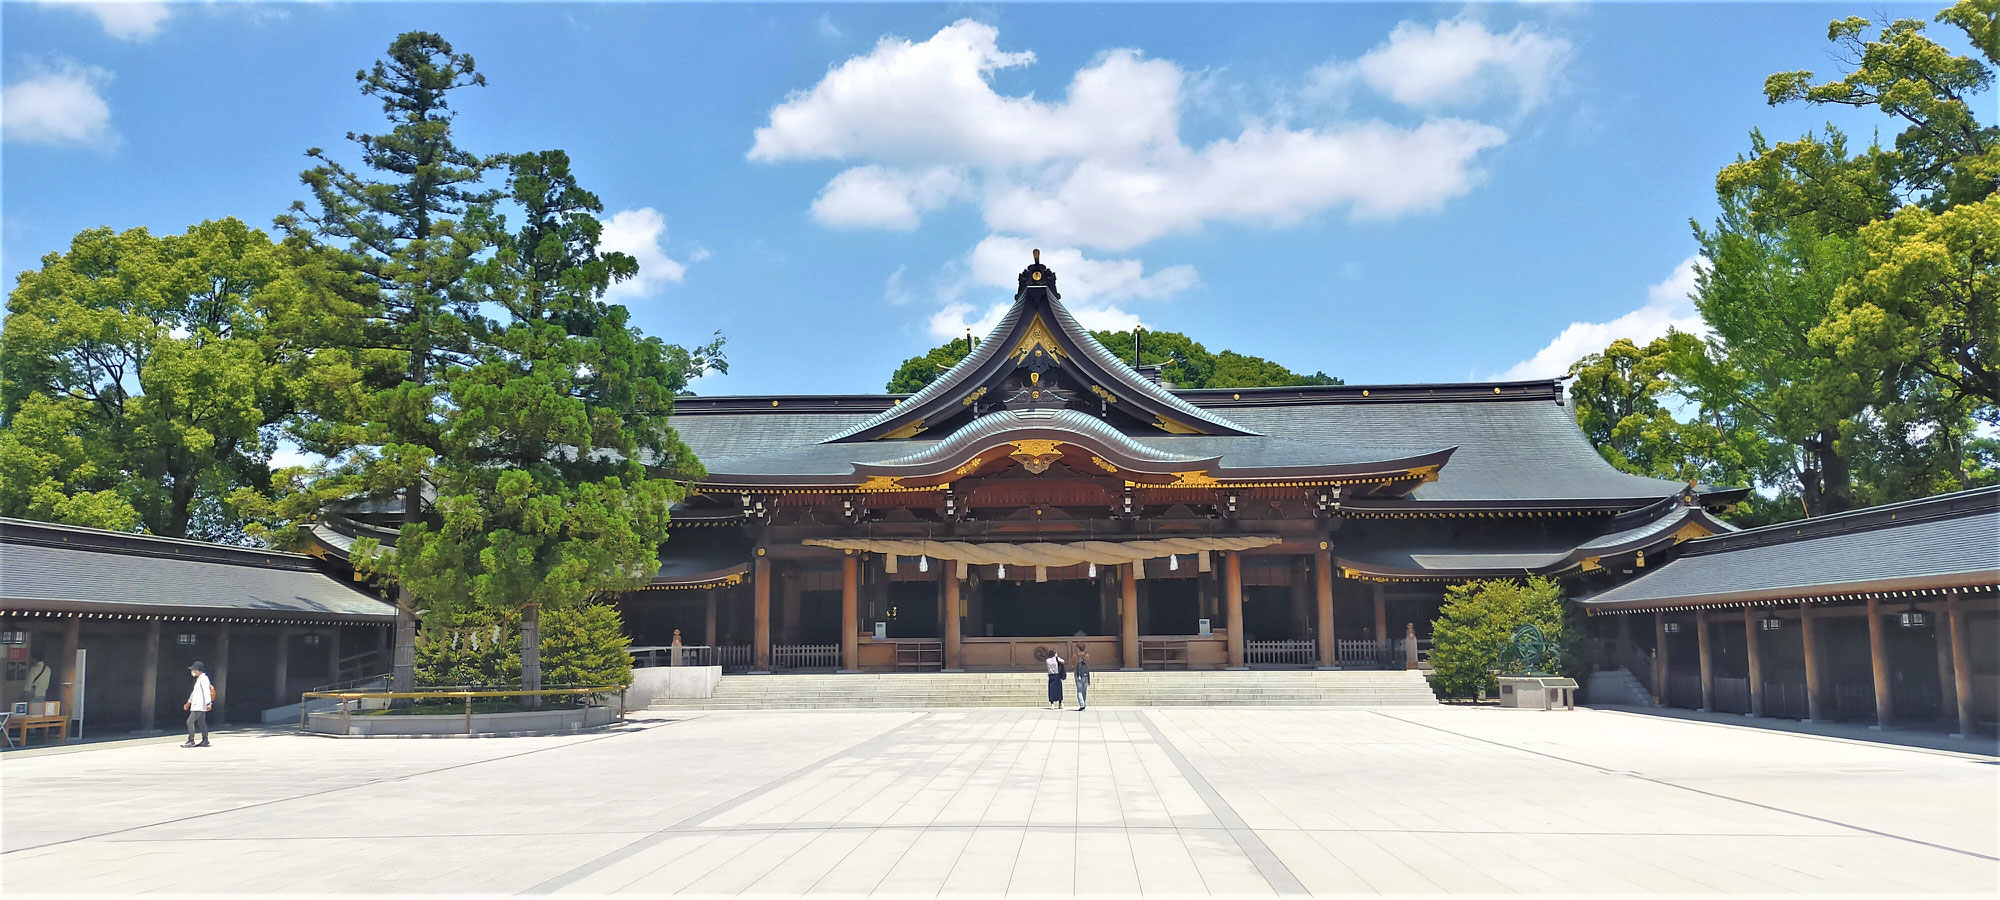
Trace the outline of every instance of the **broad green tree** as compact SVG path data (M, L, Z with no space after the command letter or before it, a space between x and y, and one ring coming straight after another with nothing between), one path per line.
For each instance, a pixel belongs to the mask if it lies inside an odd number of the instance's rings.
M1270 360L1229 350L1212 352L1180 332L1139 330L1139 365L1162 365L1162 378L1180 388L1244 388L1342 384L1341 379L1319 372L1304 376ZM952 340L921 355L905 360L892 375L885 389L891 393L911 393L919 390L968 355L975 342L970 338ZM1129 364L1133 362L1133 332L1096 331L1091 334L1110 352Z
M1654 426L1591 434L1609 458L1686 458L1686 424L1713 422L1741 448L1758 518L1776 512L1773 496L1809 516L1992 482L1994 446L1985 430L2000 421L2000 203L2000 130L1978 118L1991 107L1998 0L1965 0L1935 17L1964 31L1981 58L1957 55L1930 38L1920 18L1873 24L1862 18L1837 19L1827 30L1847 71L1821 84L1807 71L1777 73L1764 85L1769 102L1842 105L1879 111L1898 129L1892 144L1852 149L1838 128L1775 143L1753 130L1750 152L1721 170L1716 184L1722 213L1711 226L1693 228L1704 255L1694 299L1711 334L1702 342L1679 341L1660 353L1655 375L1630 384L1659 407L1644 418Z
M456 411L447 392L452 378L475 364L483 285L470 276L489 251L497 192L482 183L504 160L460 149L453 136L452 94L484 83L470 54L461 54L436 33L409 32L394 39L384 59L356 75L362 94L379 99L390 130L379 134L348 134L359 153L361 167L353 170L316 147L307 153L319 163L300 176L314 197L277 220L302 258L313 290L284 319L298 346L310 349L306 414L294 426L302 445L336 462L316 491L402 498L403 517L398 546L422 548L430 531L428 498ZM397 582L398 621L394 678L398 691L413 685L418 597L405 570L425 563L416 551L375 556L372 571Z
M44 256L41 268L23 273L11 295L0 348L0 393L6 430L0 438L0 513L99 527L235 542L245 536L232 494L265 490L276 425L292 412L291 382L276 359L267 310L298 290L297 271L266 235L233 218L201 223L178 235L154 236L144 229L90 229L75 236L68 251Z

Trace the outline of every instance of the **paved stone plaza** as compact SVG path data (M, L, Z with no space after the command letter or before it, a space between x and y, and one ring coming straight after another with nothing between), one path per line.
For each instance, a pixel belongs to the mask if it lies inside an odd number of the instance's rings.
M1993 759L1604 711L1549 713L1447 707L1380 709L1022 709L654 714L615 732L549 739L338 740L269 733L222 735L208 751L158 742L0 760L4 892L542 893L1564 893L1991 893L2000 882L2000 812Z

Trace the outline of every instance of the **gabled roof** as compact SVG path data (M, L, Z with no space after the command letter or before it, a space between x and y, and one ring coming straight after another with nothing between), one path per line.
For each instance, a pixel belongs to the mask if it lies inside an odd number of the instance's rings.
M0 565L0 610L310 622L393 622L395 607L323 573L309 556L12 519L0 519L0 546L4 546L4 565Z
M1616 612L1796 599L1830 598L1865 593L2000 585L2000 487L1988 487L1801 521L1732 532L1687 542L1677 558L1641 576L1582 601L1588 610Z
M963 411L1017 370L1030 367L1036 372L1064 370L1108 405L1142 425L1177 434L1249 435L1255 432L1187 402L1106 351L1061 303L1054 272L1041 264L1036 250L1036 262L1021 272L1015 301L990 334L966 358L912 396L867 420L826 437L829 443L912 437Z

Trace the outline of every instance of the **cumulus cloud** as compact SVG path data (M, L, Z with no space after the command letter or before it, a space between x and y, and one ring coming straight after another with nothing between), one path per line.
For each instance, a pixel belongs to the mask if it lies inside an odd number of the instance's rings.
M905 231L912 230L918 225L922 213L939 208L962 193L968 185L959 170L946 167L934 167L916 172L873 166L862 166L839 173L820 193L810 209L816 221L834 227L867 227Z
M110 71L61 58L52 62L33 65L21 78L0 88L0 135L7 142L108 147L117 142L110 124L110 108L100 92L112 79Z
M606 292L606 299L618 302L649 298L665 284L682 282L687 266L670 258L663 245L666 234L666 220L660 212L650 207L618 212L604 221L600 242L600 250L621 252L633 257L640 264L637 276L615 284ZM698 249L696 255L706 259Z
M1142 323L1138 315L1123 308L1122 302L1162 300L1196 287L1200 280L1194 266L1178 265L1148 272L1139 259L1095 259L1072 247L1043 250L1042 261L1057 273L1064 304L1087 329L1125 330ZM928 323L930 336L942 339L963 335L967 327L980 336L991 330L1009 307L1019 272L1031 261L1034 248L1028 239L1004 235L990 235L941 272L936 297L944 304ZM899 269L889 282L892 302L906 302L915 296L905 282L905 269ZM996 298L982 305L967 299L975 295Z
M1504 91L1518 97L1523 110L1538 106L1547 98L1572 50L1570 42L1523 24L1502 35L1489 31L1484 24L1464 19L1441 21L1428 28L1413 22L1401 22L1386 41L1351 64L1335 63L1314 72L1315 83L1342 82L1350 73L1376 91L1404 105L1419 108L1438 108L1476 102Z
M1646 303L1639 308L1607 322L1576 322L1568 326L1550 343L1532 356L1498 375L1492 380L1516 380L1550 378L1565 374L1571 365L1585 356L1601 351L1617 339L1626 338L1642 345L1665 335L1670 329L1702 335L1709 333L1690 297L1696 286L1696 266L1702 258L1691 256L1681 262L1665 280L1650 287Z
M170 14L168 4L159 0L63 0L41 0L46 4L62 6L94 16L107 35L122 40L142 42L155 37Z
M1313 129L1254 122L1237 135L1192 148L1178 136L1185 78L1180 67L1127 48L1110 51L1074 75L1060 101L1000 94L991 83L995 72L1034 63L1033 52L1002 50L995 26L962 19L923 41L891 38L833 68L811 88L794 92L772 109L768 125L757 129L748 157L755 161L834 160L858 164L833 178L813 206L817 219L846 227L914 228L924 212L962 197L980 201L987 223L996 232L1033 235L1052 244L1120 251L1215 221L1283 227L1322 212L1344 210L1359 218L1380 218L1434 209L1478 183L1477 155L1507 140L1500 128L1458 119L1435 119L1410 128L1374 120Z

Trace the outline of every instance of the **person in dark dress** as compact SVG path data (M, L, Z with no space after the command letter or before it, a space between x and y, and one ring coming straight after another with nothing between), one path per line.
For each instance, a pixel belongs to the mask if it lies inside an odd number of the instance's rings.
M1049 708L1061 710L1063 698L1062 686L1064 661L1057 652L1051 651L1046 658L1048 677L1048 698Z

